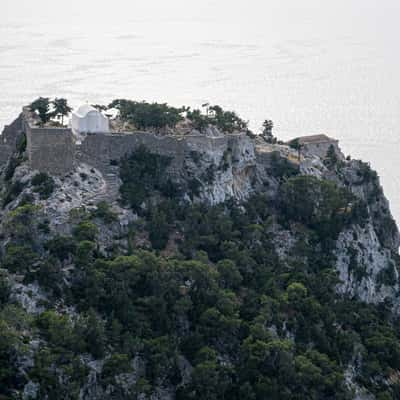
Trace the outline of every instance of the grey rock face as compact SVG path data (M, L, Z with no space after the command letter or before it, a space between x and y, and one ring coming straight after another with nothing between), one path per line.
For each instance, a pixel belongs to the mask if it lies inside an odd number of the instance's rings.
M23 400L32 400L37 399L39 388L40 387L38 383L35 383L31 381L29 381L24 387L23 394L22 396Z
M337 262L336 266L338 270L340 279L342 283L338 288L338 292L357 297L364 302L377 304L387 299L394 299L399 289L398 280L398 273L396 268L394 268L395 262L389 249L382 247L371 222L363 228L356 226L341 233L338 239L336 250ZM389 282L381 282L380 277L384 271L392 268L394 281Z

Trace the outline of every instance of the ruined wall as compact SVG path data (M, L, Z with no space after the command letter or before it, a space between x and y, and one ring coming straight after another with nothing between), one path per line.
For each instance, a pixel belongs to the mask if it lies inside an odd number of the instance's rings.
M0 166L5 165L9 159L12 154L16 151L17 145L21 139L23 133L23 119L21 114L12 124L5 126L1 136L0 137Z
M172 157L171 163L168 168L169 172L178 179L192 178L202 172L197 165L193 164L193 153L200 153L204 168L212 164L219 166L225 157L225 153L229 153L234 174L244 168L237 160L254 158L254 143L244 134L236 134L214 137L202 135L170 136L161 136L147 132L121 133L98 133L88 134L78 142L69 128L41 128L30 111L25 108L19 119L12 128L8 128L0 144L0 162L2 156L1 152L3 147L5 161L15 148L18 135L25 133L27 140L27 152L29 163L32 169L56 175L64 175L70 172L80 163L85 163L98 169L111 181L116 179L115 164L124 156L134 151L141 146L144 146L151 152Z
M147 132L137 132L133 133L115 134L99 133L87 135L76 147L76 163L83 163L93 166L101 171L106 182L109 203L114 201L119 194L119 176L118 169L115 165L121 158L143 146L151 152L171 157L171 162L167 168L167 173L174 181L182 183L184 188L190 182L195 182L202 186L201 196L203 200L216 204L222 202L231 197L240 198L246 198L251 190L255 166L254 144L245 134L227 135L216 137L210 137L202 135L170 136L160 136Z
M18 118L10 125L5 127L0 138L0 166L4 166L16 150L24 135L26 135L26 149L29 163L32 169L56 175L63 175L71 171L74 167L74 158L75 148L73 135L70 129L50 128L44 128L36 127L36 122L28 107L24 107L22 112Z
M70 129L54 128L32 128L26 124L25 129L27 137L27 150L29 162L32 169L56 175L63 175L71 171L74 167L74 158L75 146L73 136Z
M104 163L108 163L112 160L118 160L125 155L130 153L143 144L153 152L172 155L178 153L181 148L177 141L169 137L158 137L152 134L139 132L132 134L112 134L102 133L88 134L79 146L77 144L77 156L78 160L92 164L101 167Z
M344 159L343 153L341 151L337 140L333 140L329 141L316 143L310 143L304 144L302 149L302 153L313 154L311 155L316 155L322 159L326 157L328 151L330 146L333 145L334 148L337 156L341 159Z
M87 135L80 145L77 145L76 158L78 162L83 162L94 166L104 171L111 162L120 160L124 156L134 151L139 147L143 145L151 152L173 157L170 170L177 174L182 171L185 158L189 156L191 152L196 151L203 153L206 152L214 152L219 148L226 148L229 144L229 137L213 138L202 136L187 136L183 137L171 136L159 136L146 132L135 132L137 133L112 134L100 133Z

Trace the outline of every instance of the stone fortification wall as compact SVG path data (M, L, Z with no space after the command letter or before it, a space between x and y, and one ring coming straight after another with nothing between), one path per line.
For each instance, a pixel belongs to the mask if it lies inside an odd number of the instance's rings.
M18 137L25 133L27 141L27 154L31 168L37 170L55 175L64 175L72 171L78 163L85 163L99 169L105 176L109 176L115 180L115 172L112 167L124 156L134 151L141 146L145 147L151 152L172 157L171 163L169 167L169 173L179 179L196 176L212 164L217 166L223 163L228 152L233 169L243 168L237 162L237 160L254 158L254 146L251 140L244 134L233 134L214 137L198 134L182 136L161 136L147 132L119 133L100 133L88 134L78 142L70 128L45 128L39 127L31 112L25 108L19 119L11 126L6 128L5 133L0 142L0 161L2 161L2 150L4 154L4 163L15 149ZM193 161L195 157L193 153L199 153L203 161L201 167Z
M315 155L321 158L325 158L329 149L331 145L334 147L336 155L341 159L345 159L344 158L343 154L339 146L339 142L337 140L331 139L333 140L323 142L313 143L308 143L304 144L302 149L302 153L310 154L311 155Z
M73 135L70 129L54 128L31 128L27 123L25 129L27 137L27 150L29 162L32 169L56 175L63 175L74 169L74 159L75 147Z
M179 152L182 146L174 139L168 136L159 137L150 133L138 132L137 133L115 134L102 133L88 134L77 148L77 157L78 161L86 162L95 166L101 167L104 163L108 163L113 160L118 160L125 155L130 153L142 145L154 152L161 154L165 154L174 155Z
M77 145L76 157L78 162L83 162L94 166L103 171L114 161L118 161L124 156L134 151L141 146L145 146L150 152L173 157L170 168L171 172L177 174L181 172L184 165L185 158L195 151L202 153L206 152L213 153L219 148L225 148L229 146L229 137L224 137L214 138L198 135L181 137L175 136L158 136L154 134L146 132L138 132L134 133L114 134L100 133L87 135L80 145Z
M133 133L103 133L89 134L76 145L75 158L77 163L84 163L94 167L101 171L106 185L106 189L102 199L113 203L119 196L119 190L120 182L117 164L120 159L143 146L151 152L171 157L171 162L168 168L168 173L174 181L185 183L195 179L201 182L206 169L212 165L220 165L224 154L229 148L232 154L236 154L235 148L241 147L238 140L245 135L232 135L221 137L209 137L202 135L188 135L183 137L175 136L161 136L146 132L137 132ZM221 192L215 193L211 190L219 186L214 184L208 191L206 196L212 202L221 197L231 196L235 188L219 188ZM218 175L215 180L218 181Z
M5 126L5 127L0 138L0 165L5 165L11 156L16 150L19 142L24 132L23 127L23 119L21 114L12 124Z

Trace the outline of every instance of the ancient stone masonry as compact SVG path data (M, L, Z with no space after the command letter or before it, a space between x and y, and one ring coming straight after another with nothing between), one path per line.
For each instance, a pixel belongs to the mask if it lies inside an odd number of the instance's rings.
M282 157L291 162L299 162L295 151L287 146L270 145L259 139L250 138L246 133L223 134L219 132L214 135L201 134L195 131L185 135L158 135L154 133L141 131L119 133L109 132L83 133L76 136L70 128L41 127L37 117L26 106L19 118L3 131L0 141L0 165L4 165L17 148L18 141L25 133L27 142L27 153L29 165L32 169L62 177L75 170L78 165L85 164L100 171L106 183L105 191L107 200L114 201L118 196L120 183L118 169L118 163L121 158L143 146L151 152L171 157L171 162L168 168L168 174L177 181L186 182L195 180L202 185L205 198L212 203L217 203L232 197L243 199L256 189L255 182L268 180L268 166L277 157ZM332 143L342 159L343 156L336 141L324 135L300 138L304 153L314 154L323 158ZM209 182L206 176L213 176L213 182ZM273 181L270 188L274 187Z
M334 146L333 147L336 153L339 158L343 158L343 155L339 147L338 140L334 139L323 134L321 135L317 135L305 136L297 138L298 141L301 146L302 153L312 154L317 156L321 158L325 158L330 146Z
M22 140L24 135L26 135L26 148L29 164L32 169L50 173L56 175L63 175L74 169L74 156L75 150L74 139L71 130L66 128L42 128L37 126L34 118L27 108L24 108L20 116L10 125L5 127L0 138L0 165L5 165L13 153L17 151L18 145Z
M222 137L214 138L201 135L188 135L184 137L172 136L160 136L147 132L136 132L132 133L117 134L113 133L99 133L87 135L80 145L77 145L77 153L76 157L79 162L85 162L101 169L105 164L109 164L122 158L123 156L132 152L140 146L144 146L152 152L163 155L170 156L172 160L171 170L181 170L184 160L191 152L196 151L203 153L223 153L225 149L229 147L229 144L245 135L229 135Z
M37 170L50 173L56 175L63 175L71 171L74 166L74 156L75 148L72 133L70 129L58 129L36 128L34 129L28 128L26 132L27 136L27 148L28 156L31 168Z
M102 196L94 200L106 200L112 202L118 199L120 183L118 163L122 157L143 146L151 152L171 157L167 172L172 179L183 184L191 183L202 186L201 199L213 204L225 201L230 198L245 199L266 179L265 174L272 159L271 155L289 157L281 151L293 151L286 146L268 145L264 142L250 137L245 133L223 134L217 130L214 135L202 134L196 131L183 135L158 135L154 133L141 131L119 133L113 132L103 132L74 134L70 128L41 127L37 116L25 107L20 117L4 131L0 144L0 165L6 163L10 155L16 151L19 138L25 134L27 142L26 152L30 168L56 176L62 177L76 170L78 166L84 164L97 170L102 174L105 185ZM272 181L271 190L275 186Z
M39 127L29 111L25 108L20 117L4 130L0 144L0 162L4 163L16 149L18 139L21 135L26 134L27 142L27 152L29 163L32 169L50 173L56 175L64 175L74 169L77 163L86 163L106 172L109 165L141 146L146 147L152 152L172 157L171 172L181 170L185 160L192 152L206 153L211 157L221 157L226 150L239 151L238 144L245 147L248 154L254 155L254 148L245 134L238 134L222 135L218 137L211 137L200 134L181 136L160 136L150 132L104 133L103 132L87 134L78 142L70 128Z
M22 114L11 124L5 127L1 136L0 137L0 166L5 165L9 159L11 155L15 152L18 143L23 135L23 119Z

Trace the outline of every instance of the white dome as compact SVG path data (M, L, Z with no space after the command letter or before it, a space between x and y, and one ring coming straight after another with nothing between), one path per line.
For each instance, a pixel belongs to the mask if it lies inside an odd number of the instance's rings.
M100 112L92 106L88 104L83 104L85 105L81 105L75 112L75 114L80 115L78 116L84 117L90 112L94 111L96 112Z

